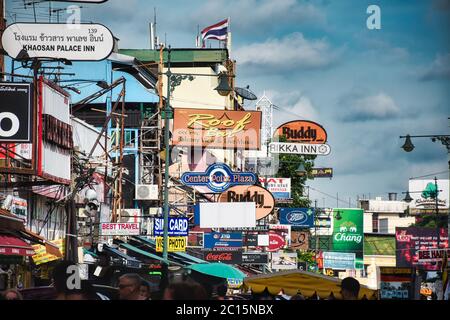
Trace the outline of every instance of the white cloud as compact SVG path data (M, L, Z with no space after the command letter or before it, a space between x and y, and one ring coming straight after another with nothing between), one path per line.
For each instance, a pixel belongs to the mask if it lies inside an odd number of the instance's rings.
M422 74L420 78L421 80L425 81L443 79L450 79L450 53L446 53L448 54L442 55L438 54L435 59L432 63Z
M248 67L248 66L259 67L267 71L275 69L284 70L322 68L328 66L334 62L338 54L336 50L332 49L330 44L325 39L309 40L304 37L302 33L295 32L280 39L272 38L260 43L253 43L235 50L235 55L239 64Z
M368 96L363 96L359 93L348 96L341 100L342 112L343 110L342 116L343 120L349 122L357 121L380 120L395 118L399 115L400 109L395 102L393 98L383 92L377 94Z

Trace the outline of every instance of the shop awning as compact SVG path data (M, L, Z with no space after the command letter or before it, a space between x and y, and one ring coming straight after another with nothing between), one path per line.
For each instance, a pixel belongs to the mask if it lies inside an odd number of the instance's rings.
M127 267L134 268L141 268L141 261L140 261L133 257L129 256L117 249L108 246L104 246L104 250L110 254L121 259L123 259L123 263L122 264Z
M244 287L251 290L256 293L262 293L266 288L270 294L277 295L282 289L288 295L293 295L300 293L306 297L312 296L316 293L319 297L324 299L329 297L332 292L336 299L342 299L340 292L341 288L340 286L341 280L336 278L326 276L319 274L297 270L292 271L284 271L270 274L266 274L249 277L244 279ZM363 299L364 295L367 299L376 299L377 291L370 289L365 286L361 285L359 299Z
M201 264L196 264L186 267L186 269L190 269L201 273L225 279L242 280L246 277L245 273L236 268L231 265L222 263L203 263Z
M163 258L159 256L145 251L138 248L127 243L124 243L120 244L120 246L125 248L138 254L140 254L148 258L164 262L164 260ZM176 262L170 261L170 263L181 266L183 265Z
M8 235L0 234L0 255L5 255L28 256L33 256L35 253L34 249L28 244L20 238Z

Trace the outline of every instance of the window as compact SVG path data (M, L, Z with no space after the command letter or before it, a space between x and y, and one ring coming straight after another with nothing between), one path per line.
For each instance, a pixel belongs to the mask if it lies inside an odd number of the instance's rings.
M374 233L378 233L378 213L373 213L372 216L372 232Z
M379 229L379 233L388 233L388 219L386 218L382 218L384 219L379 219L379 224L378 222Z

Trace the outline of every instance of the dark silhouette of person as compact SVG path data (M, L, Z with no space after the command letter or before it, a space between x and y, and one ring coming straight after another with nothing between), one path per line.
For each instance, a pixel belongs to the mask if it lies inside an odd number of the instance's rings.
M163 300L208 300L208 296L207 292L203 286L195 282L191 281L186 281L180 282L170 284L165 290L164 293Z
M343 279L340 285L341 289L340 293L341 293L343 300L358 300L358 297L360 289L360 285L359 281L352 277L348 277Z

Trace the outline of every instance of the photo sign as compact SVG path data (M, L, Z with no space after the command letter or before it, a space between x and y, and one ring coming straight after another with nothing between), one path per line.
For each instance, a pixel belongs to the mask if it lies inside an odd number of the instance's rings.
M1 41L4 49L10 57L17 58L22 50L26 52L30 58L42 58L65 59L75 61L98 61L106 59L113 52L114 42L114 37L110 30L101 24L69 24L21 23L15 23L8 26L3 33Z
M184 252L186 251L187 243L187 237L168 237L168 252ZM162 237L156 237L156 252L163 252L164 242L164 238Z
M255 174L251 172L235 172L227 165L223 163L216 163L209 166L205 172L186 172L182 174L181 179L182 183L188 186L205 186L214 192L220 193L226 190L230 187L238 185L252 185L256 183L257 179Z
M0 99L1 103L0 112L0 142L31 142L32 138L32 131L33 127L32 122L32 85L28 83L8 83L2 82L0 85Z
M236 186L222 193L219 198L217 202L254 202L256 206L256 220L260 220L268 215L273 211L275 204L275 200L271 193L267 190L259 186Z
M221 110L199 109L188 109L176 108L174 111L173 134L172 144L176 146L195 147L201 147L229 149L260 150L261 111L243 111Z

